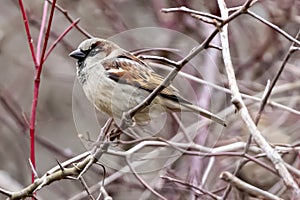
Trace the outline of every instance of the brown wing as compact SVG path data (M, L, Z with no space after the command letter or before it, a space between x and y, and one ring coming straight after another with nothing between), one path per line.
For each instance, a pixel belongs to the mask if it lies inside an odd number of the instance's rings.
M117 82L125 84L133 85L137 87L141 88L147 91L151 92L162 83L163 77L156 73L145 63L141 60L134 56L129 53L125 53L125 54L116 58L111 59L103 61L102 65L105 69L108 77ZM192 104L180 96L177 89L171 85L166 88L160 92L160 95L171 100L179 102Z

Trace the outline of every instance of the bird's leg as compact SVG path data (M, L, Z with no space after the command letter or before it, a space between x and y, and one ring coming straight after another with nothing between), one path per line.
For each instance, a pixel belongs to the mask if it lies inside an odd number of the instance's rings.
M126 129L129 127L131 127L135 125L135 120L133 119L133 115L131 110L130 110L126 112L123 112L121 120L121 123L120 128L125 130Z
M115 123L115 128L114 128L108 133L108 137L110 141L114 141L115 139L119 140L120 138L120 136L122 132L122 131Z

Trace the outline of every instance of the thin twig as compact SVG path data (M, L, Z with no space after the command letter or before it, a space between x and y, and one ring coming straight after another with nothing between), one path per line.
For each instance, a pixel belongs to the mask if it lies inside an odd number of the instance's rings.
M214 199L218 200L219 198L218 196L200 187L194 185L185 181L184 181L174 178L167 176L161 176L162 179L165 179L172 182L181 184L189 188L192 188L199 191L204 194L211 197L213 199Z
M294 53L293 48L295 44L293 41L287 53L286 54L280 67L272 81L269 88L268 88L266 93L262 99L262 101L257 115L255 120L255 124L257 125L261 117L262 113L269 98L277 82L285 67L287 62L292 54ZM297 39L299 37L300 31L300 30L299 30L295 38Z
M80 19L78 18L60 35L59 36L53 43L50 47L45 56L43 62L45 62L48 57L57 44L61 41L66 34L75 26L79 23Z
M210 19L216 20L220 22L223 20L219 17L218 16L207 13L194 10L188 8L184 6L182 6L178 8L165 8L161 9L161 12L167 13L174 12L182 12L190 14L194 14L199 16L206 17Z
M10 93L1 85L0 86L0 101L5 110L12 116L15 121L20 127L23 130L21 131L25 131L28 127L28 126L25 121L19 113L21 113L21 108L20 106Z
M120 14L119 10L116 8L115 4L105 0L98 0L96 2L101 10L102 10L104 16L108 22L109 25L113 28L116 33L122 32L128 30L128 29Z
M110 142L106 140L105 141L105 136L106 136L109 129L112 123L112 118L109 118L103 128L101 130L99 134L96 142L90 154L91 159L90 160L86 165L84 169L83 168L80 174L79 174L77 178L80 178L93 164L97 162L104 153L107 152L109 145L110 147Z
M138 49L131 51L132 54L137 55L144 53L150 52L154 51L153 52L159 51L168 52L174 53L172 52L180 52L180 50L172 48L166 48L159 47L155 48L146 48Z
M138 55L137 57L142 59L159 61L163 63L171 65L177 67L177 63L175 61L168 59L164 57L159 56L147 55Z
M0 193L10 198L12 194L12 192L10 192L1 188L0 189Z
M30 31L28 20L28 18L24 7L23 2L22 0L19 0L19 4L21 11L23 19L26 32L28 42L30 49L31 54L33 62L34 62L35 67L36 69L38 65L37 61L37 58L36 58L34 49L32 37Z
M55 8L56 0L54 0L52 5L51 7L48 23L45 35L43 47L42 52L40 59L39 67L37 69L36 79L39 81L40 76L42 69L45 55L47 46L49 39L50 32L52 23L54 16L54 12Z
M252 196L257 197L260 199L279 200L284 200L277 196L270 193L261 189L251 185L241 180L230 173L228 172L222 172L220 176L220 178L228 182L232 185L241 190L251 195Z
M179 75L180 75L191 80L196 82L197 83L203 84L207 86L209 86L217 90L222 91L229 94L232 94L231 90L217 85L206 81L199 78L191 75L181 71L180 70ZM281 109L292 113L300 116L300 111L294 109L276 102L268 100L267 104ZM262 99L257 96L261 96L259 92L256 96L244 94L245 93L241 93L241 96L250 100L261 102ZM160 64L154 63L149 63L152 65L165 70L169 70L170 68ZM294 83L296 88L299 87L299 83L300 83L296 82ZM276 88L276 92L277 90L279 88ZM291 83L286 83L289 84Z
M100 193L97 199L97 200L101 200L100 199L102 193L104 197L104 200L113 200L113 199L107 192L103 186L101 186L100 189Z
M34 176L34 179L38 178L38 174L31 160L32 159L28 159L31 170Z
M83 177L79 177L79 180L82 185L83 186L85 190L88 195L88 196L91 200L95 200L95 199L91 194L89 191L88 186L86 182Z
M72 19L67 11L57 4L55 4L55 6L66 18L71 24L74 23L74 20ZM93 36L86 31L78 25L76 24L75 26L78 31L82 33L82 34L88 38L92 38ZM51 0L46 0L49 2L52 4L53 4L53 1Z
M254 18L265 24L273 29L289 40L300 46L300 41L299 41L295 38L290 35L280 28L272 23L261 17L253 12L249 10L248 10L245 12Z
M47 15L48 5L49 5L47 1L44 1L44 6L42 19L40 27L38 39L37 44L37 48L36 57L38 61L41 59L41 54L40 56L41 51L41 47L43 39L44 31L46 24Z
M127 164L129 168L133 174L141 183L144 187L150 191L156 196L160 198L160 199L167 200L167 199L157 192L149 185L145 182L135 170L131 164L130 161L130 154L128 157L127 155L125 159Z

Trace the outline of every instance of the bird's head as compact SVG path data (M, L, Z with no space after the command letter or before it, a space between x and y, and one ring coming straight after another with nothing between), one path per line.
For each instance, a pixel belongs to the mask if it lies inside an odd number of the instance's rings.
M73 57L73 58L77 59L77 65L79 69L83 69L86 65L86 61L90 60L99 61L105 58L109 58L112 53L120 49L120 47L114 43L110 41L104 39L96 38L93 38L85 40L79 44L78 48L70 53L69 56Z

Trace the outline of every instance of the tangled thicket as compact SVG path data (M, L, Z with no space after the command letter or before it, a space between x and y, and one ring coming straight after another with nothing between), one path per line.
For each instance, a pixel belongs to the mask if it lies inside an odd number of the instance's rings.
M110 199L157 199L299 199L299 130L300 106L299 95L300 59L299 55L300 7L298 0L234 1L159 1L118 0L72 1L62 0L57 2L52 16L50 13L52 2L23 1L28 20L35 52L43 52L38 43L42 37L48 42L47 50L36 58L46 56L40 78L41 85L37 87L37 74L28 44L29 34L25 32L20 1L6 1L0 8L0 58L2 63L0 77L0 157L2 161L0 175L0 198L18 199L34 195L38 199ZM83 95L74 78L75 67L68 55L82 40L91 36L110 38L148 62L159 73L166 77L166 82L175 84L186 98L226 119L227 127L223 128L206 120L200 120L188 114L170 114L154 120L144 126L127 128L118 140L111 142L104 137L115 130L112 120L102 113L97 113L97 121L92 107ZM36 175L34 184L30 184L30 175L33 167L29 164L29 128L34 129L36 145ZM38 36L41 27L49 31L49 38ZM38 102L36 111L31 107L35 98ZM173 69L175 80L166 74ZM45 22L52 18L51 28ZM34 88L39 91L39 95L33 94ZM32 118L32 113L36 113L36 119ZM48 10L47 18L44 8Z

